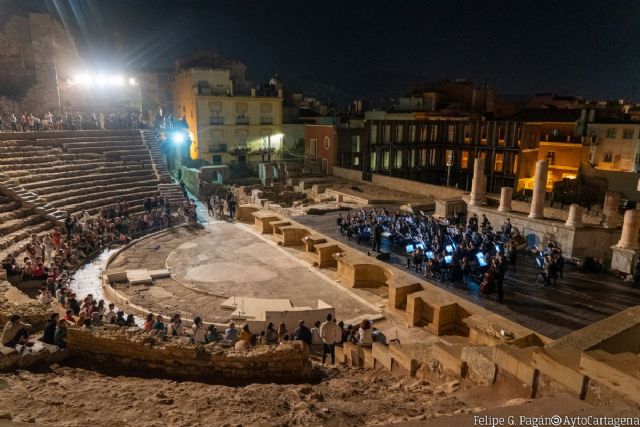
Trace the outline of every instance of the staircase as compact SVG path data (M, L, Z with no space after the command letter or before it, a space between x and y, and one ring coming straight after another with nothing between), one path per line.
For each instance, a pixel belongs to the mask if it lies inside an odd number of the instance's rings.
M158 183L158 189L160 193L163 197L167 196L168 199L173 210L175 208L183 204L181 203L186 200L182 192L182 190L179 184L171 183Z
M172 183L173 181L168 170L167 159L158 146L157 140L154 132L147 130L142 131L142 138L144 143L148 150L151 157L153 169L157 177L159 183Z
M303 170L302 172L304 176L317 177L325 176L322 169L322 165L320 161L314 161L309 159L305 159L303 165Z
M18 201L24 207L32 208L36 212L42 214L45 218L50 220L59 225L63 225L65 220L68 215L66 211L58 209L42 200L36 192L29 191L17 183L6 175L0 175L1 188L5 194Z

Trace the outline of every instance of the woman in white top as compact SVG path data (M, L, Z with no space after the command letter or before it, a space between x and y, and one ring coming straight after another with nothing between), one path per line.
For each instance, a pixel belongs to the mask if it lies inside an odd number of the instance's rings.
M195 317L194 319L192 328L193 328L192 336L195 343L203 344L206 343L206 331L203 324L201 317Z
M369 321L365 319L362 322L359 330L358 331L358 344L361 346L365 346L370 347L373 341L372 334L371 326Z
M320 329L321 323L320 321L316 321L313 328L311 328L311 332L312 340L311 344L314 345L319 345L323 344L323 340L320 334Z

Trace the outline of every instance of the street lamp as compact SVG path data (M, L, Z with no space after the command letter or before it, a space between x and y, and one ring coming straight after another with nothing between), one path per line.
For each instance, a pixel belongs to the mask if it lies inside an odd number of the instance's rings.
M447 175L446 186L448 187L450 184L450 175L451 167L453 164L453 152L452 150L448 150L447 155L447 163L446 161L447 169Z

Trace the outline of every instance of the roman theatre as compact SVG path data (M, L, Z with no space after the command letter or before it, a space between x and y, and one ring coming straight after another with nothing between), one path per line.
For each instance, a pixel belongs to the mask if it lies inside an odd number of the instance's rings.
M551 236L562 243L564 252L576 258L597 240L621 264L625 255L637 251L639 221L636 211L626 214L616 227L605 227L574 206L566 213L545 209L537 195L530 205L512 202L508 191L501 195L484 194L479 183L470 195L425 184L418 190L401 182L359 182L339 170L331 177L306 176L290 164L261 164L261 178L282 174L277 183L220 186L238 201L234 216L214 219L192 194L185 194L170 174L162 141L151 131L121 130L0 134L0 258L13 255L20 261L33 237L64 229L67 213L85 220L126 199L131 214L145 212L147 198L160 195L176 207L195 201L196 215L186 220L175 215L166 226L103 246L78 263L69 286L82 300L88 293L135 317L135 326L68 327L65 349L39 342L27 354L4 346L0 355L0 419L70 425L69 416L85 421L90 413L126 425L218 425L223 419L232 424L388 424L472 425L474 415L492 416L525 413L540 416L592 414L638 416L640 400L640 291L607 274L584 274L569 264L558 287L548 289L535 284L534 258L524 256L506 283L506 305L460 286L427 279L405 267L403 254L390 253L387 260L337 233L337 217L373 207L424 212L443 219L455 212L484 214L498 225L508 216L514 226L546 243ZM159 337L139 328L150 313L168 320L178 313L188 331L196 317L224 332L231 322L258 334L271 323L293 332L302 320L309 327L331 315L340 322L357 327L367 320L387 338L367 346L346 342L336 347L336 367L322 366L318 351L297 341L242 347L221 343L195 344L188 339ZM4 324L12 313L21 313L37 337L52 313L66 314L60 303L44 304L33 298L43 283L24 280L3 272L0 283L0 324ZM82 405L70 405L58 396L63 388L67 394L83 389ZM278 201L287 194L303 195L304 203ZM105 386L123 390L104 397ZM473 181L481 182L483 171L478 167ZM545 164L539 164L539 175L546 176ZM246 411L245 401L256 410Z

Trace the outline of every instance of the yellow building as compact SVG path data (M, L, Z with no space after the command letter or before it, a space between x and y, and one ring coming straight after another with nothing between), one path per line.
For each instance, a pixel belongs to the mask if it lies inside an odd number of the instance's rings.
M250 161L268 161L280 155L283 137L282 118L282 91L269 86L263 90L250 89L250 93L240 95L235 93L230 69L213 69L191 68L178 71L174 77L173 88L175 113L179 118L185 117L192 135L191 158L207 160L217 164L234 162L243 163Z

